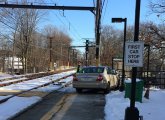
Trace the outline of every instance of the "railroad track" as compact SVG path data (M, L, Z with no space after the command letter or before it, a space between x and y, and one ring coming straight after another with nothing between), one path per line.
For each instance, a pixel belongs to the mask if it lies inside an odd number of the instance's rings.
M49 72L37 73L24 75L12 77L10 78L5 78L0 80L0 87L8 86L9 85L18 83L31 80L38 78L41 78L42 77L51 75L56 74L63 72L70 71L70 70L74 70L76 68L71 68L73 69L69 69L57 71Z
M50 93L51 93L51 91L49 92L41 92L36 90L42 88L43 88L52 84L58 86L56 85L60 86L56 89L52 91L56 91L65 87L71 84L72 82L71 80L66 82L63 81L63 80L68 78L72 76L74 73L73 71L73 73L65 75L66 76L62 76L58 78L52 79L51 77L47 79L49 79L49 82L43 83L39 85L38 85L26 90L22 90L14 91L12 94L12 96L10 92L9 92L10 90L7 92L6 93L10 93L10 96L4 99L0 100L0 104L5 102L11 98L15 97L16 96L25 96L23 97L30 96L37 96L44 97L48 95ZM52 72L48 74L44 74L44 76L46 76L51 75L56 73L52 73ZM30 80L34 79L35 78L36 80L36 74L34 78L34 76L29 78L31 79ZM5 90L3 95L6 95L8 94L5 94ZM42 75L43 76L43 74L39 76L39 79ZM27 79L24 80L27 81ZM14 82L11 83L14 84ZM22 79L21 81L23 81ZM1 92L2 94L2 91Z

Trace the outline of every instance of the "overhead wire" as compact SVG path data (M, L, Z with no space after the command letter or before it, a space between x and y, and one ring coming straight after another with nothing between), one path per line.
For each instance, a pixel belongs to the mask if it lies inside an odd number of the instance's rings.
M6 23L0 20L0 22L7 26L8 27L14 30L16 29L14 28L12 27ZM16 30L16 31L17 31L18 30Z
M29 44L30 46L35 47L42 48L43 49L47 49L47 48L39 46L40 45ZM1 36L3 36L7 39L14 40L8 36L6 36L1 33L0 32ZM14 30L15 30L15 29L5 23L4 24ZM21 43L19 41L15 41L15 43ZM54 53L60 54L59 53L59 52L54 51ZM26 45L26 43L22 43L20 44ZM18 30L18 32L19 32L19 31Z
M15 21L17 20L11 15L13 14L6 9L8 8L4 8L0 10L2 10L2 11L6 12L9 16L10 17ZM3 15L2 17L4 17ZM4 11L4 10L5 10L6 11Z
M72 34L74 34L74 37L78 38L78 39L82 39L81 35L77 32L76 28L71 24L71 22L69 21L69 19L63 16L69 24L69 27L71 26L75 32L72 32ZM55 14L58 19L64 25L66 26L66 24L61 20L60 17L59 18L57 14ZM16 30L14 28L2 21L1 21L5 25L14 30ZM34 3L39 3L40 5L41 3L38 2L34 2ZM31 2L28 2L28 3L31 3ZM48 3L45 3L45 4L48 4ZM52 3L49 3L49 4L52 4ZM17 30L18 32L20 31ZM51 0L52 1L52 0ZM54 1L53 2L54 2ZM76 36L75 36L76 35Z
M75 37L81 40L82 38L82 36L78 33L76 29L71 23L68 18L67 19L65 15L65 17L63 16L65 18L69 25L69 31L70 30L72 34L74 34L74 38ZM35 3L41 4L42 3L43 4L57 4L58 1L57 0L56 3L55 2L55 1L51 0L52 3L48 3L36 2L32 2ZM63 25L68 26L57 16L59 15L55 14L58 19ZM72 27L74 31L74 32L71 30L70 29L70 27ZM29 3L33 3L31 2L26 2Z
M108 6L108 0L104 0L105 3L104 4L105 5L105 9L104 9L103 17L102 17L102 24L104 20L104 18L107 11L107 6ZM103 10L104 6L103 6L102 10ZM107 2L106 1L107 1ZM106 5L105 4L106 4Z
M47 47L43 47L38 45L35 45L31 43L32 44L28 44L29 46L34 47L40 48L44 50L48 50L48 48ZM61 56L66 57L68 56L65 55L61 55L61 53L57 51L51 51L54 53ZM8 36L6 36L1 33L0 34L0 35L6 38L7 39L14 40ZM19 41L15 41L16 44L19 44L21 42ZM21 43L24 45L26 45L26 43ZM74 57L75 59L77 58L75 57ZM59 46L58 44L57 46ZM11 41L10 40L10 42L11 42ZM72 58L73 58L73 57L72 56Z
M93 5L95 8L96 5L95 0L93 0Z
M48 49L46 48L42 47L38 45L28 44L31 46L40 48L44 49ZM0 21L1 22L10 28L14 30L15 30L15 29L4 22L2 21ZM1 35L8 39L11 39L12 41L12 38L9 38L9 35L8 37L4 35L1 33ZM59 53L59 52L54 51L54 53L60 54ZM21 43L19 41L15 41L17 43ZM20 44L26 45L26 43L22 43ZM64 54L63 56L65 56ZM19 31L18 30L18 32L19 32Z
M58 15L54 13L57 18L63 25L68 27ZM76 38L80 37L81 38L80 34L78 33L76 33L76 34L72 32L72 35L73 33L75 37L76 35ZM67 21L69 25L69 29L70 31L70 26L72 26L70 21ZM51 0L52 3L55 3L55 1ZM58 1L56 1L56 4L58 4ZM74 27L72 28L76 31ZM60 9L59 12L60 14ZM64 17L64 16L63 15L63 17Z
M76 28L75 29L74 25L72 25L70 21L67 17L63 15L64 16L60 15L63 17L65 18L65 19L73 29L76 34L77 34L80 39L83 37L78 33L78 32ZM60 10L59 13L60 14Z
M47 48L36 45L32 44L30 44L28 45L40 48L47 50ZM14 30L16 29L12 27L6 23L2 21L0 21L2 23L8 27ZM61 56L66 57L66 55L62 55L57 51L53 51L53 53L55 53ZM4 35L1 33L0 32L1 36L3 36L8 39L11 39L13 38L9 38L9 35L8 37ZM65 25L65 23L57 16L61 22ZM5 9L8 13L10 15L12 14L10 13ZM16 43L20 43L21 42L15 41ZM26 43L22 43L25 45L26 45ZM77 59L78 58L72 57L73 58ZM12 16L11 17L16 21ZM16 30L16 31L20 32L17 30ZM6 18L5 17L5 19L6 19Z
M67 26L63 20L56 14L54 12L54 14L61 23L65 26ZM71 31L71 32L74 36L75 37L79 39L79 35L78 37L77 34Z
M65 20L69 24L69 29L73 35L74 34L74 37L78 38L78 40L82 40L82 37L79 32L77 31L77 29L74 27L74 25L70 22L70 20L64 15L64 11L62 11L63 12L63 14L61 14L61 11L59 10L59 13L61 17L63 17ZM66 26L65 23L58 17L58 15L56 14L56 17L61 21L62 21L63 24ZM56 1L56 4L59 0ZM50 1L55 2L53 0ZM73 28L71 29L71 28ZM73 29L73 31L72 30ZM74 31L74 32L73 32Z
M38 45L30 44L28 44L29 46L37 48L35 47L40 48L43 50L45 50L49 51L47 47L43 47ZM66 57L66 55L61 55L61 53L57 51L52 50L52 52L56 54L61 56ZM15 41L15 43L21 43L19 41ZM26 45L26 43L23 43L23 45ZM58 44L57 46L59 46ZM5 37L6 37L6 36L5 35ZM7 37L7 39L8 39L8 38Z
M105 0L103 0L101 8L101 14L104 6Z

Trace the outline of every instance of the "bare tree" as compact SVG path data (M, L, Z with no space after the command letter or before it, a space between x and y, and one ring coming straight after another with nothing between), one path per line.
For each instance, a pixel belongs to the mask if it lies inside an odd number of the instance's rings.
M144 65L145 70L147 66L145 65L149 64L147 62L147 57L149 51L150 54L150 70L154 70L158 68L163 68L160 66L163 66L164 56L165 58L164 54L162 47L164 46L165 36L165 28L163 24L157 25L152 22L147 22L145 23L141 23L140 27L140 31L139 38L140 40L144 41L144 43L150 46L150 52L146 47L144 61L145 64ZM160 67L157 67L158 66Z
M65 33L58 29L54 26L50 25L47 26L46 25L43 31L45 32L43 32L46 37L47 35L47 48L50 49L50 43L52 47L52 52L51 54L52 58L51 58L53 63L57 63L60 66L67 65L68 59L69 55L68 57L68 53L69 51L68 50L71 45L70 46L71 42L71 38ZM52 40L52 42L49 41Z
M121 46L122 44L121 37L119 36L121 32L119 30L115 30L113 27L109 26L104 26L102 30L101 39L101 60L100 60L102 65L113 65L111 64L112 62L112 58L115 57L121 57L122 53L121 55L122 48Z
M164 16L165 14L165 0L151 0L151 3L150 1L149 5L151 12L157 14L158 18L160 16Z
M30 57L32 53L30 49L32 49L31 44L33 44L34 43L32 37L34 32L35 32L37 24L41 15L38 10L26 9L11 9L1 8L1 12L0 15L1 17L0 22L6 25L13 33L13 41L15 45L14 46L18 49L16 49L18 56L22 58L23 69L24 73L26 73L28 69L28 64L30 59L31 59ZM24 4L28 4L29 1L27 0L15 0L16 3Z

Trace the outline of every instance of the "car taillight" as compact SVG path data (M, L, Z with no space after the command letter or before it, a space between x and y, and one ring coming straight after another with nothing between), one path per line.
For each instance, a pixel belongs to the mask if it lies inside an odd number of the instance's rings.
M97 78L97 81L102 81L103 80L103 76L101 75L100 74Z
M73 81L78 81L76 74L74 74L73 77Z

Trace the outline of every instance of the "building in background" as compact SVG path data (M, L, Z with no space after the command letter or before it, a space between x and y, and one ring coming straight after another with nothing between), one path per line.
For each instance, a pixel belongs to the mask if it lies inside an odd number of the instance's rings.
M18 74L22 73L23 69L23 64L22 66L21 58L15 57L8 57L6 58L5 59L5 71L8 73L13 73L11 72Z

